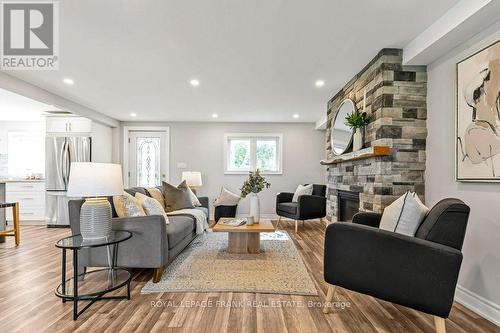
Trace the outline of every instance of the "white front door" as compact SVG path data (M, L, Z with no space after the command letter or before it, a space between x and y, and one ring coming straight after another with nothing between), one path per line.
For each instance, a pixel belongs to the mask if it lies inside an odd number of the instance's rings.
M129 164L128 183L130 187L136 186L147 187L154 187L160 185L162 181L168 181L168 153L169 149L166 131L130 131L128 143L129 145Z

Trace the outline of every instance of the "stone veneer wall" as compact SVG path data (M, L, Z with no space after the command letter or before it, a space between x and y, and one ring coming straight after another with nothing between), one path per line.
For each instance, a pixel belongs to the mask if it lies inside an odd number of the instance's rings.
M415 191L424 202L424 183L426 136L426 110L427 74L425 66L402 66L402 49L382 49L375 58L336 94L328 103L326 141L327 159L333 158L330 146L330 134L331 120L342 101L348 98L353 100L358 110L363 111L363 97L366 90L366 111L372 119L365 131L364 146L391 146L391 156L379 157L341 163L327 166L327 219L332 222L337 221L337 190L358 192L360 199L360 210L367 211L382 212L385 207L408 190Z

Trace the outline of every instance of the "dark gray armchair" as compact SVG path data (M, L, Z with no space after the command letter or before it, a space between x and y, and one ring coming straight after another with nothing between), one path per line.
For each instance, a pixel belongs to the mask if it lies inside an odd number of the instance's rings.
M326 215L326 186L324 185L313 184L313 190L312 195L303 195L299 197L297 202L292 202L292 200L294 193L286 192L278 193L276 199L276 213L279 218L276 227L277 229L281 221L281 216L295 220L295 232L298 232L298 221L301 221L313 219L323 219Z
M328 313L328 304L332 301L335 286L338 286L412 308L433 315L437 332L445 332L445 320L448 316L452 306L459 272L462 260L461 250L465 235L470 209L461 200L448 198L438 202L429 212L413 237L378 229L381 218L380 214L362 212L354 215L352 223L340 222L331 224L326 228L324 255L324 278L329 285L324 313Z

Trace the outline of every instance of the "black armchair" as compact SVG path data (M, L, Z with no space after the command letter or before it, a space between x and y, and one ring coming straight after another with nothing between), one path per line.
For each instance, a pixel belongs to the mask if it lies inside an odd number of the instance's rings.
M314 184L312 195L303 195L299 197L297 202L292 202L292 200L294 193L284 192L278 193L276 200L276 212L279 218L276 227L277 228L281 221L281 217L286 217L295 220L295 232L298 232L298 220L302 221L312 219L321 219L326 216L326 186L322 185Z
M378 229L381 218L380 214L361 212L353 216L353 223L342 222L330 224L326 229L324 255L324 278L329 285L324 313L328 313L328 303L332 301L335 285L415 309L433 315L437 332L445 332L445 321L452 307L457 280L462 260L461 250L465 234L470 208L458 199L445 199L435 204L417 230L416 235L412 237Z

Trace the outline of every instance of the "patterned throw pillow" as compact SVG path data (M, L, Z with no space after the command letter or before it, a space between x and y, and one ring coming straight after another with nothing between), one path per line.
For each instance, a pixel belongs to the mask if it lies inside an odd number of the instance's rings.
M165 208L165 201L162 193L158 188L152 187L154 188L148 188L146 189L147 191L153 199L156 199L161 205L164 210Z
M119 196L113 196L113 203L118 217L127 217L144 216L146 215L139 200L135 198L125 191L124 194Z
M142 207L147 215L160 215L164 217L166 224L169 224L169 220L165 211L160 202L159 202L155 199L147 196L141 193L137 192L135 195L135 198L138 199L142 206Z

